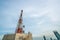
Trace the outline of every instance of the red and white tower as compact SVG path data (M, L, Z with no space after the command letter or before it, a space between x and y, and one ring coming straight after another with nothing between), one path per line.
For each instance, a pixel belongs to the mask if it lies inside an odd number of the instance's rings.
M19 18L17 27L15 36L15 40L32 40L32 35L29 31L28 34L24 33L23 27L26 27L24 26L23 25L23 17L22 19L23 10L21 10L21 13Z
M23 28L23 22L22 24L23 19L22 18L23 10L21 10L21 13L19 18L17 27L16 32L17 33L24 33Z

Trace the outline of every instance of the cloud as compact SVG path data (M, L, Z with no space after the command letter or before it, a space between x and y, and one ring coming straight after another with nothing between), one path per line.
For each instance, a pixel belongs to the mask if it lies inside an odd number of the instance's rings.
M40 10L39 6L38 8L34 6L29 6L26 8L24 8L24 15L25 13L24 17L36 18L38 18L42 16L47 14L48 13L48 9L45 9L48 7L42 8Z
M48 16L51 20L52 22L56 22L60 20L59 18L60 16L59 17L60 11L59 13L60 8L59 3L60 5L59 0L52 0L54 1L50 0L49 3L49 7L48 5L49 9L49 13Z

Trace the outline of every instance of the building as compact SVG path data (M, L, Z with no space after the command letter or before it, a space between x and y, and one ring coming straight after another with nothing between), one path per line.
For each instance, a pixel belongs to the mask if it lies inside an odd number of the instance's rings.
M54 35L56 36L57 40L60 40L60 35L57 31L53 31Z

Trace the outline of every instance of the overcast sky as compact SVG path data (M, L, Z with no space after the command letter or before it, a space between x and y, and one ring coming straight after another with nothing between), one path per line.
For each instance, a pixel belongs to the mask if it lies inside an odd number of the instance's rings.
M37 34L39 35L44 33L45 32L52 32L54 30L58 30L59 32L60 28L60 0L0 0L0 35L6 34L9 33L14 33L16 29L18 20L19 18L20 12L22 8L24 13L23 14L23 24L25 25L25 29L24 29L26 33L29 31L34 35L38 35Z

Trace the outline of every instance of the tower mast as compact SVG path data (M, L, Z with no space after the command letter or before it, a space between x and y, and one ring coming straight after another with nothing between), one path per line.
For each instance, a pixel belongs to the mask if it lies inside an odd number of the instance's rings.
M21 13L19 18L17 27L16 32L17 33L23 33L23 22L22 24L23 19L22 18L23 10L21 10Z

